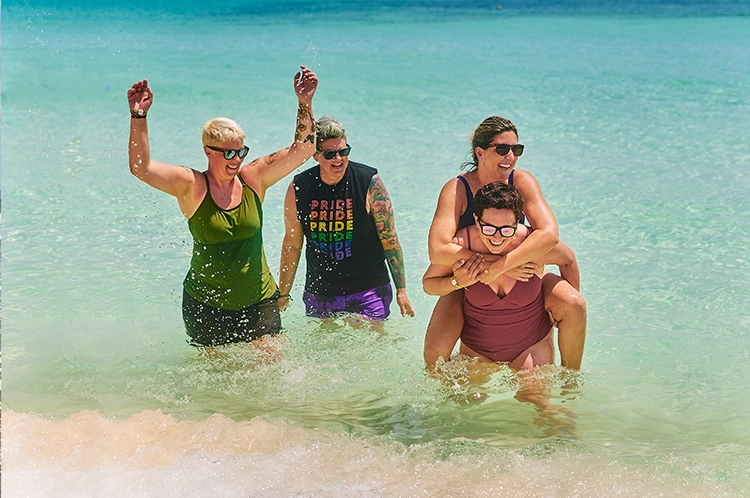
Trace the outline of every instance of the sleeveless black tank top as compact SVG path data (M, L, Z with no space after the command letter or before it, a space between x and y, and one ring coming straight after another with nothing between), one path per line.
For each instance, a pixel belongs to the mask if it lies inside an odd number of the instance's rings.
M366 209L366 199L370 183L377 170L365 165L349 161L344 177L337 185L327 185L320 178L320 166L316 165L294 177L297 215L302 225L306 241L306 291L318 295L336 296L356 293L387 284L389 280L383 248L373 219Z

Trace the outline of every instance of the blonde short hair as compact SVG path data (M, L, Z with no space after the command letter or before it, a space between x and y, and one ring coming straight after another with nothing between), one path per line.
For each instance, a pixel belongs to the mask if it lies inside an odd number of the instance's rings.
M219 117L209 120L204 126L202 132L202 142L204 146L208 145L218 147L226 142L237 139L244 140L246 136L245 133L238 123L228 118Z

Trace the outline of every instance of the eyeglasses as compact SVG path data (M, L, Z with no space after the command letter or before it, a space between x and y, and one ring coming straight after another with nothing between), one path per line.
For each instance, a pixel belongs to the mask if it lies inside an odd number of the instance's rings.
M480 228L482 234L489 237L493 236L499 231L501 236L505 238L509 238L513 237L516 232L517 226L515 225L500 226L496 226L489 224L483 223L480 219L478 221Z
M317 151L321 153L326 160L330 160L334 159L338 155L342 156L340 157L345 157L349 155L351 150L351 145L347 144L346 148L341 149L337 150L323 151Z
M222 152L225 159L230 160L237 156L243 159L247 155L249 151L249 147L246 146L241 149L223 149L207 145L205 146L210 149L215 151Z
M490 144L487 148L494 147L499 155L504 156L508 154L512 150L514 155L518 157L522 155L525 146L521 144L510 145L508 144Z

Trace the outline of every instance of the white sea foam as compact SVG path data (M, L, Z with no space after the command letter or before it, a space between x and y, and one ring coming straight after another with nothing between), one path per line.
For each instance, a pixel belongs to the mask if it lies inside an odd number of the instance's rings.
M275 497L306 496L419 497L447 496L464 497L515 496L572 496L589 497L612 496L732 496L720 483L695 483L636 464L624 464L599 455L530 448L525 451L492 451L479 458L456 442L451 453L430 444L408 447L384 441L368 441L343 434L291 426L283 422L255 419L238 423L218 414L201 421L179 421L158 411L145 411L123 420L114 420L86 410L59 421L8 411L3 413L4 436L3 459L3 492L6 497L189 497L220 496L225 498L255 496Z

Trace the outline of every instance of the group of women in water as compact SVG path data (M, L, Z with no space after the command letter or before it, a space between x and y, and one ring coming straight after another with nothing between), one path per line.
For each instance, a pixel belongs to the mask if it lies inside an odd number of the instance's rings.
M154 96L146 80L136 82L128 92L131 116L129 146L130 173L146 183L177 198L193 238L192 260L183 285L182 315L192 345L214 346L235 342L263 343L265 338L282 333L280 311L286 308L302 248L306 244L307 270L304 299L308 316L325 317L338 312L356 313L376 321L387 318L392 295L388 271L396 287L396 298L402 315L414 315L406 290L403 259L389 195L376 169L349 160L350 147L342 124L327 115L315 122L311 103L319 82L314 72L303 66L293 79L298 105L294 139L288 147L243 164L249 152L241 126L227 118L214 118L204 125L202 140L207 162L206 172L151 160L147 118ZM425 292L439 297L425 337L424 358L428 368L448 360L460 338L460 352L486 362L503 362L518 370L553 362L552 331L556 325L562 366L580 369L586 332L586 305L579 292L580 277L574 253L559 240L556 220L533 174L515 168L523 149L514 124L495 115L483 121L472 135L472 161L467 164L468 171L448 181L442 189L429 235L430 266L422 279ZM319 163L293 178L285 200L285 232L280 269L281 293L269 269L262 243L263 205L266 190L313 157ZM544 271L545 264L558 266L560 275Z

